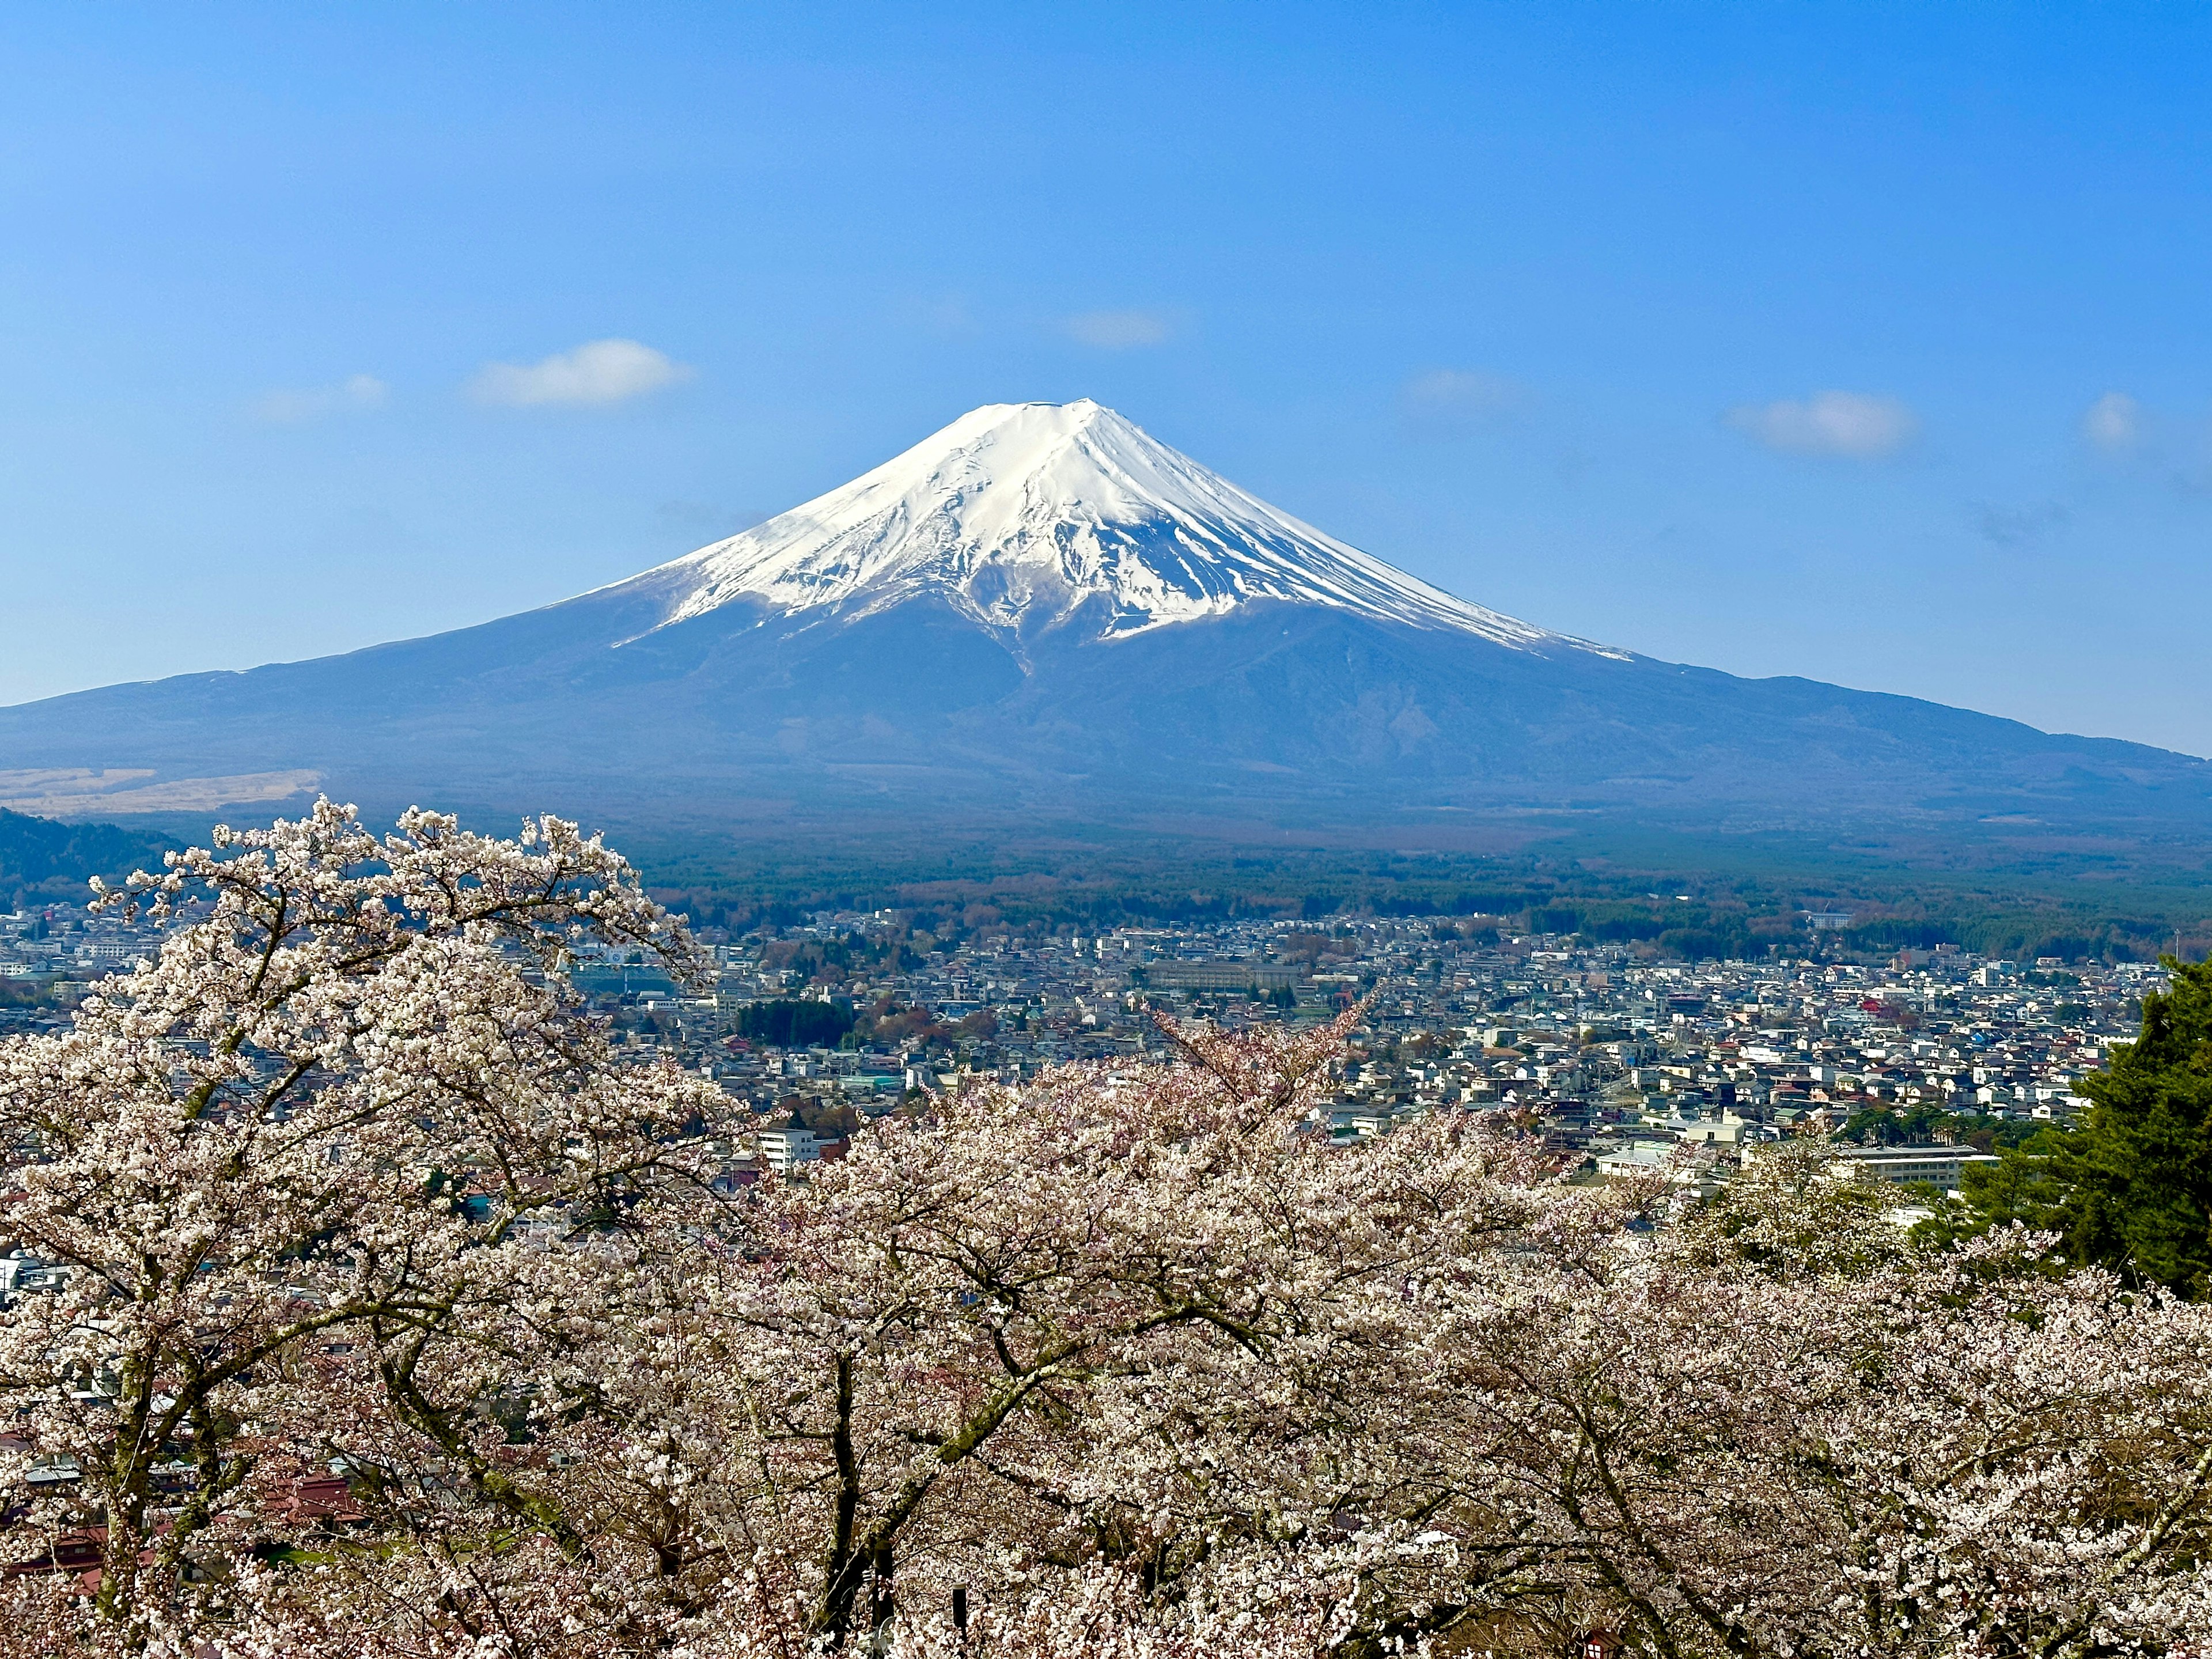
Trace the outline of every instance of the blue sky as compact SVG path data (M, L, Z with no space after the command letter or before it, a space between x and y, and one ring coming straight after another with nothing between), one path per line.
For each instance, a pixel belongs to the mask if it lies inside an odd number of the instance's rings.
M13 10L0 48L0 702L123 679L317 654L486 619L622 577L845 480L980 402L1096 397L1260 495L1445 587L1550 627L1745 674L1798 673L2212 754L2212 708L2194 670L2212 623L2211 10L2177 6L107 6Z

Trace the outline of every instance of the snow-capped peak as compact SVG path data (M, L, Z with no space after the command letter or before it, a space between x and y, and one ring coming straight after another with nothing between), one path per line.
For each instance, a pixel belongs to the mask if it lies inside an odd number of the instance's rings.
M813 501L620 585L658 592L666 626L741 599L763 601L787 615L823 607L845 616L866 615L928 593L945 599L988 627L1026 632L1053 625L1097 600L1106 638L1214 617L1261 599L1330 605L1416 627L1466 631L1513 647L1582 644L1452 597L1281 512L1157 441L1115 412L1086 398L1068 404L991 404L973 410L899 456Z

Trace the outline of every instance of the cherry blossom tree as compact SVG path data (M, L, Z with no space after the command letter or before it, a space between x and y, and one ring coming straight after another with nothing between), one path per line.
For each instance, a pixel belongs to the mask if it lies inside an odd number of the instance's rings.
M1066 1066L1018 1088L981 1084L870 1126L843 1159L723 1193L709 1179L743 1134L706 1080L622 1056L565 985L563 963L583 939L652 950L684 972L692 948L614 854L555 819L502 843L417 812L383 838L330 807L193 854L101 903L149 902L177 925L155 962L89 999L70 1033L0 1046L0 1110L20 1161L9 1230L70 1280L6 1312L0 1378L21 1443L1 1474L28 1504L8 1538L31 1565L68 1530L105 1527L95 1594L63 1573L15 1582L0 1650L455 1657L639 1654L765 1659L863 1649L929 1658L1552 1653L1594 1625L1667 1657L2203 1656L2212 1603L2212 1324L2206 1310L2054 1260L2051 1240L2017 1231L1941 1249L1896 1225L1887 1194L1800 1146L1753 1158L1718 1199L1678 1215L1664 1181L1579 1186L1508 1121L1447 1112L1349 1147L1322 1129L1348 1023L1310 1032L1178 1030L1170 1065Z
M1527 1598L1620 1630L1654 1654L2069 1655L2191 1652L2212 1623L2212 1578L2202 1565L2212 1544L2212 1316L2160 1293L2136 1294L2103 1270L2051 1273L2047 1240L2014 1234L1948 1253L1911 1248L1880 1211L1878 1194L1796 1152L1753 1164L1728 1200L1637 1249L1607 1251L1584 1281L1531 1274L1510 1310L1486 1302L1455 1310L1451 1340L1468 1422L1443 1449L1532 1548Z
M325 1351L399 1332L379 1353L397 1403L496 1502L505 1489L407 1390L411 1341L516 1294L526 1217L618 1216L632 1200L693 1176L678 1130L720 1099L697 1079L614 1065L603 1033L548 969L584 937L653 949L688 968L690 947L615 854L551 818L509 843L462 832L450 818L410 811L392 836L370 836L348 810L322 803L304 820L216 840L100 902L150 905L156 919L184 920L149 966L102 985L66 1034L0 1044L0 1125L22 1162L6 1224L18 1243L69 1274L65 1291L19 1300L0 1331L0 1391L15 1408L27 1457L81 1477L49 1486L38 1517L50 1532L97 1521L106 1529L98 1607L114 1620L175 1593L199 1548L224 1547L224 1521L254 1507L257 1482L300 1473L271 1417Z
M409 1551L345 1551L314 1583L358 1606L442 1609L435 1624L488 1639L530 1624L555 1578L591 1644L639 1647L738 1621L729 1638L842 1646L948 1625L957 1594L975 1609L974 1631L1045 1632L1065 1605L1176 1640L1266 1608L1269 1641L1378 1639L1393 1622L1419 1630L1442 1535L1419 1539L1436 1493L1389 1443L1407 1431L1373 1390L1418 1340L1425 1281L1480 1253L1544 1247L1538 1229L1560 1206L1527 1146L1474 1121L1439 1122L1353 1158L1311 1130L1340 1033L1283 1039L1188 1034L1182 1063L1153 1073L1070 1067L1028 1089L974 1088L925 1117L885 1121L805 1182L763 1187L714 1226L676 1226L562 1250L561 1318L447 1319L410 1352L417 1393L391 1407L390 1361L349 1360L354 1407L301 1429L321 1456L375 1476L386 1536L410 1538ZM455 1448L422 1428L475 1424L477 1462L499 1468L504 1513L482 1502L422 1504ZM499 1444L488 1401L529 1401L527 1446ZM535 1516L541 1543L528 1553L490 1547L494 1535Z

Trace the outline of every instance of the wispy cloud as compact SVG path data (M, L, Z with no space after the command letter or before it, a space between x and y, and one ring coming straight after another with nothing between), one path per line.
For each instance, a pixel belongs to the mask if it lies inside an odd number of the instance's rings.
M1978 526L1982 537L1997 547L2016 550L2032 545L2070 520L2070 510L2063 501L2053 501L2017 507L1984 503L1977 509Z
M1177 331L1176 317L1164 311L1132 308L1099 310L1079 313L1064 319L1064 331L1079 343L1104 350L1118 351L1164 344Z
M380 409L388 400L389 388L382 380L362 373L332 386L302 389L276 389L265 392L254 401L253 411L258 419L277 424L298 424L342 413Z
M772 515L757 510L730 510L708 503L692 501L673 500L661 502L654 508L654 518L660 526L678 535L703 542L723 539L761 523Z
M2144 410L2136 399L2124 392L2110 390L2090 404L2081 418L2081 432L2086 441L2099 449L2115 453L2135 449L2144 441L2146 425Z
M979 325L968 300L961 295L945 295L920 303L917 309L924 327L931 332L944 337L964 337L978 332Z
M1894 454L1912 441L1918 430L1918 420L1905 404L1892 397L1832 390L1820 392L1803 400L1784 399L1764 404L1741 404L1725 412L1723 422L1768 448L1789 453L1871 459Z
M470 382L470 394L479 402L511 407L606 406L625 402L692 378L695 370L634 339L608 338L585 343L526 366L497 362L486 365Z
M2105 455L2124 474L2144 482L2157 482L2192 498L2212 495L2212 423L2146 405L2128 393L2110 390L2092 402L2081 414L2079 428L2083 443Z
M1517 381L1482 371L1437 368L1414 376L1401 386L1398 401L1401 416L1411 430L1435 433L1455 431L1522 411L1533 402L1533 393Z

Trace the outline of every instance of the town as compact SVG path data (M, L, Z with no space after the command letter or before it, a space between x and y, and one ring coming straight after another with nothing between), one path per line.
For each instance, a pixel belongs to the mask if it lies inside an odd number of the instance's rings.
M1671 962L1644 948L1510 931L1510 918L1451 917L1273 921L1104 931L1010 926L986 908L953 918L906 911L827 911L740 933L701 928L712 976L679 985L662 966L599 951L571 964L573 983L638 1059L667 1058L708 1076L756 1115L756 1148L728 1148L736 1180L838 1156L870 1121L980 1079L1013 1084L1071 1060L1139 1064L1172 1057L1174 1024L1322 1023L1358 1008L1324 1132L1343 1141L1384 1134L1420 1113L1500 1109L1595 1179L1656 1171L1708 1192L1760 1146L1795 1136L1824 1137L1881 1179L1955 1190L1962 1167L2081 1109L2078 1080L2136 1033L2142 995L2166 979L2153 963L1990 960L1948 946L1856 959L1843 942L1848 915L1808 912L1803 933L1760 961ZM72 1003L159 949L161 933L146 924L51 909L0 917L0 1033L59 1029Z

